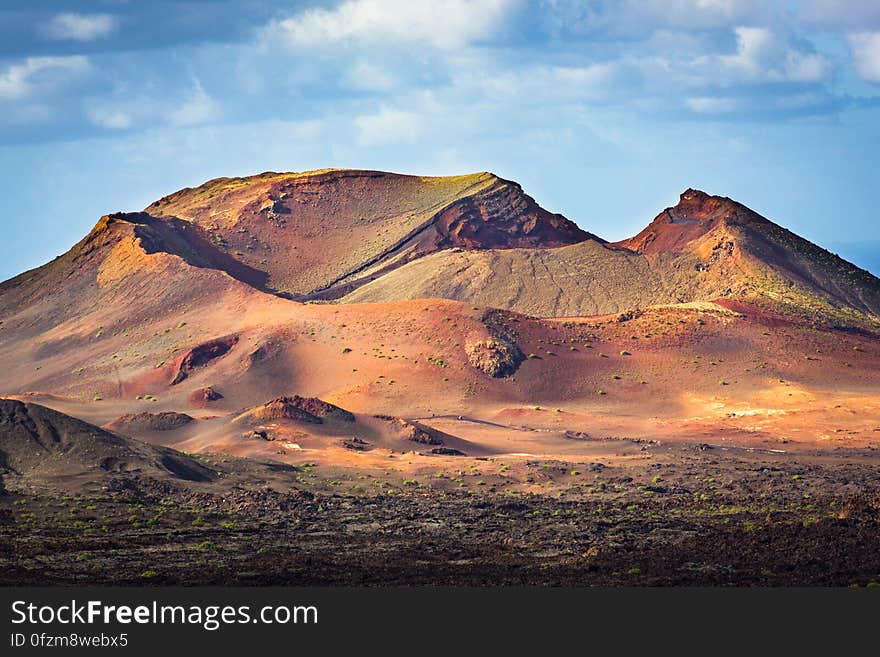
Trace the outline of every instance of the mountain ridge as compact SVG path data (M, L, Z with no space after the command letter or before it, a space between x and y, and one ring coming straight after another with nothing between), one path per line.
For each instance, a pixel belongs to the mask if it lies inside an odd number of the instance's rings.
M457 246L472 249L546 245L557 246L595 238L562 216L544 210L516 184L487 172L447 177L425 177L364 170L327 169L301 173L267 173L248 178L217 178L196 188L183 189L148 206L144 211L161 219L179 219L204 229L212 239L244 265L265 272L269 290L294 299L334 298L356 287L362 274L375 275L377 271L386 271L431 252Z
M230 277L250 288L291 300L356 303L439 297L542 316L583 316L619 312L638 307L731 298L764 303L842 323L880 316L880 280L734 201L690 188L682 193L678 204L666 209L635 236L613 244L544 209L517 184L487 172L445 177L412 176L368 170L323 169L299 173L267 173L241 178L217 178L167 195L140 212L104 215L84 239L54 261L0 284L0 308L7 310L55 297L62 286L68 298L85 299L97 288L128 287L125 277L165 272L172 278L177 258L202 271Z

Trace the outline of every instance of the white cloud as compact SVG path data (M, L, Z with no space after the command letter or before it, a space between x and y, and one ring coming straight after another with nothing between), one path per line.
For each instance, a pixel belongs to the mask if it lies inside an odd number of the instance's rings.
M87 110L88 117L92 123L100 127L117 130L123 130L131 127L134 120L131 114L123 110L104 107L92 107Z
M21 63L11 65L0 76L0 99L19 99L30 95L38 84L57 81L56 74L60 72L73 73L80 73L88 69L89 65L88 59L83 56L48 56L44 57L29 57Z
M772 81L819 82L830 72L831 66L827 59L819 54L800 51L790 46L766 27L736 27L737 50L735 54L721 56L720 61L726 68L739 73L748 79Z
M199 81L195 80L191 89L176 105L166 99L160 99L143 96L121 95L115 100L92 98L87 103L86 115L92 124L110 130L126 130L130 128L154 126L164 124L179 127L186 127L200 125L212 122L221 115L221 107L205 90Z
M685 104L692 111L703 114L723 114L735 111L739 108L739 103L736 99L720 97L703 96L699 97L693 97L686 99Z
M808 24L821 28L833 28L846 27L865 30L880 27L880 4L875 0L805 0L800 17Z
M510 10L519 4L518 0L346 0L333 9L315 8L303 11L289 18L271 23L269 33L294 46L307 47L324 46L339 42L356 41L393 45L399 43L424 45L447 49L455 49L492 36Z
M394 76L386 69L366 61L359 61L351 68L346 73L344 77L347 85L353 88L368 91L387 91L393 88L397 82Z
M465 102L484 99L514 103L518 106L556 102L602 101L611 97L618 77L618 66L611 63L594 63L581 66L556 66L538 65L520 69L479 71L475 73L469 70L459 73L454 80L454 88L458 96Z
M400 110L383 105L376 114L357 116L354 121L358 131L357 140L361 146L372 146L396 143L414 143L420 136L422 125L421 116L412 112Z
M187 126L201 124L214 120L220 114L220 107L205 91L200 82L196 80L189 96L180 106L168 115L168 121L174 125Z
M613 79L616 69L614 65L605 63L587 65L580 67L554 67L546 71L554 81L566 86L577 93L584 93L591 94L601 89Z
M880 32L850 33L848 39L856 71L863 79L874 82L880 82Z
M805 53L793 50L789 50L786 54L783 70L787 80L802 82L817 82L823 80L831 70L831 63L823 56L816 53Z
M769 12L767 5L759 0L607 0L603 2L585 2L581 0L545 0L548 20L558 30L562 32L595 34L601 38L650 34L658 29L671 28L679 30L718 28L741 23L756 24L766 22Z
M63 13L54 16L45 27L45 34L51 38L61 40L70 40L88 42L109 36L117 29L118 21L114 16L106 14L89 14Z

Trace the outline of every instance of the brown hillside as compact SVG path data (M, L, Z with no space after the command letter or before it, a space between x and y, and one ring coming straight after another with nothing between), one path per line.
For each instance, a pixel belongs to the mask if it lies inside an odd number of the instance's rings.
M451 249L432 254L386 274L343 297L342 302L371 302L430 297L449 298L546 317L580 316L611 313L644 306L731 298L767 304L810 318L824 318L838 324L861 323L880 316L880 280L733 201L688 189L677 206L663 211L640 235L611 246L592 239L559 248L470 251Z
M566 245L587 239L588 234L560 215L554 215L539 207L518 185L487 173L450 177L418 177L371 171L328 170L295 174L268 173L248 178L216 179L197 188L181 190L150 205L145 212L173 223L181 220L191 224L242 271L237 277L258 279L259 287L296 298L339 296L338 288L349 291L361 280L428 253L455 246L473 249ZM222 268L232 273L229 261Z
M544 317L570 317L612 313L650 305L687 302L696 299L714 299L732 292L729 282L699 272L700 260L693 254L664 255L652 258L589 240L578 244L554 249L525 249L479 251L447 250L422 258L370 282L340 300L345 303L378 302L397 299L438 297L452 299Z
M649 256L672 253L690 253L698 255L706 271L716 268L729 278L731 263L744 275L751 294L814 312L857 311L880 317L880 279L763 217L741 204L726 197L711 196L699 190L688 189L681 196L679 204L660 213L649 226L636 236L617 244Z
M10 476L44 480L87 474L92 476L119 473L135 473L162 478L175 478L193 481L207 481L213 478L213 473L196 461L170 449L150 446L112 433L44 406L7 399L0 399L0 471Z

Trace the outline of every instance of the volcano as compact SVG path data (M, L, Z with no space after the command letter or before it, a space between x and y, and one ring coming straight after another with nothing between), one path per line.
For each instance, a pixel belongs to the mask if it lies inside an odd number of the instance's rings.
M249 178L223 178L169 195L140 212L105 215L82 241L53 262L0 284L0 358L6 373L0 393L40 401L102 425L126 415L161 412L228 417L276 399L301 395L339 404L344 410L404 417L529 401L533 396L569 404L595 386L605 363L580 371L583 343L560 354L554 339L561 318L629 318L701 313L752 330L760 323L786 322L871 338L877 333L880 292L878 279L731 200L690 189L633 238L612 244L541 208L517 184L487 173L433 179L367 171L326 170L297 174L263 174ZM196 439L204 424L195 422L163 434L163 441ZM644 354L677 358L674 348L655 340ZM746 339L718 348L745 353ZM694 337L679 337L689 349Z
M126 572L128 583L169 570L169 583L246 582L256 568L261 582L373 582L392 565L404 569L393 581L483 583L487 571L513 582L545 583L550 562L566 582L619 583L635 557L670 545L654 532L664 517L723 552L707 556L687 541L674 544L681 562L709 565L658 571L653 583L708 582L706 573L730 572L746 536L738 527L764 524L782 537L772 550L758 536L742 556L742 567L800 573L778 562L796 544L809 564L836 545L872 546L880 410L880 280L728 198L690 189L634 237L614 244L539 206L519 185L489 173L427 178L353 169L221 178L169 195L138 212L106 214L67 254L0 284L0 532L11 517L16 546L0 565L16 582L33 583L42 563L25 565L36 514L22 509L31 497L89 495L90 503L72 505L107 530L47 514L44 534L63 548L65 527L85 528L80 551L57 559L52 581L103 581L101 573ZM394 541L423 540L442 540L435 557L467 550L480 556L473 569L419 580L425 551ZM172 540L190 527L200 553L223 540L223 569L201 571ZM848 582L875 567L876 549L839 576L823 567L809 582ZM829 540L803 541L823 509L830 509ZM83 569L89 554L104 545L115 569ZM272 544L273 558L254 562L251 534ZM112 527L144 550L101 538ZM770 576L733 574L723 582L750 583ZM334 549L358 534L364 531L363 548ZM607 512L624 537L606 540Z
M542 316L580 316L621 312L638 307L726 299L771 306L784 312L819 317L841 322L856 321L856 316L880 317L880 286L876 277L766 219L733 200L690 189L683 193L679 204L663 211L638 235L614 244L590 238L560 249L446 250L413 262L350 293L344 300L350 302L372 302L406 298L437 297L455 299Z

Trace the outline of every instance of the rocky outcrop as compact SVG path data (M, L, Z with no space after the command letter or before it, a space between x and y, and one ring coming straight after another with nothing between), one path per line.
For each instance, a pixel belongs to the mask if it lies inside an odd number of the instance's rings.
M205 366L210 362L225 355L238 341L238 336L233 335L204 343L190 350L181 358L174 377L171 382L172 385L177 385L186 379L196 369Z
M403 439L422 444L429 445L444 445L443 437L447 435L432 428L398 417L383 415L377 415L376 417L390 423L399 433Z
M465 197L452 203L437 214L435 220L441 239L441 246L455 246L467 249L503 249L527 247L557 247L597 238L583 230L562 215L552 213L542 208L515 183L495 177L491 185L477 193Z
M254 420L261 422L280 420L284 419L313 424L322 424L326 420L333 420L345 422L355 422L355 416L346 410L316 398L306 398L298 396L290 397L280 397L248 410L241 414L237 419L241 421Z
M174 412L164 412L158 413L142 412L144 413L122 415L107 426L112 430L127 434L135 434L147 432L158 432L178 429L194 421L194 418L186 414Z
M465 344L465 352L471 366L495 378L509 376L515 373L525 356L515 342L504 336L493 336L475 341L470 341Z
M222 394L211 386L195 389L189 396L188 399L190 402L199 406L205 406L213 402L218 401L223 398Z

